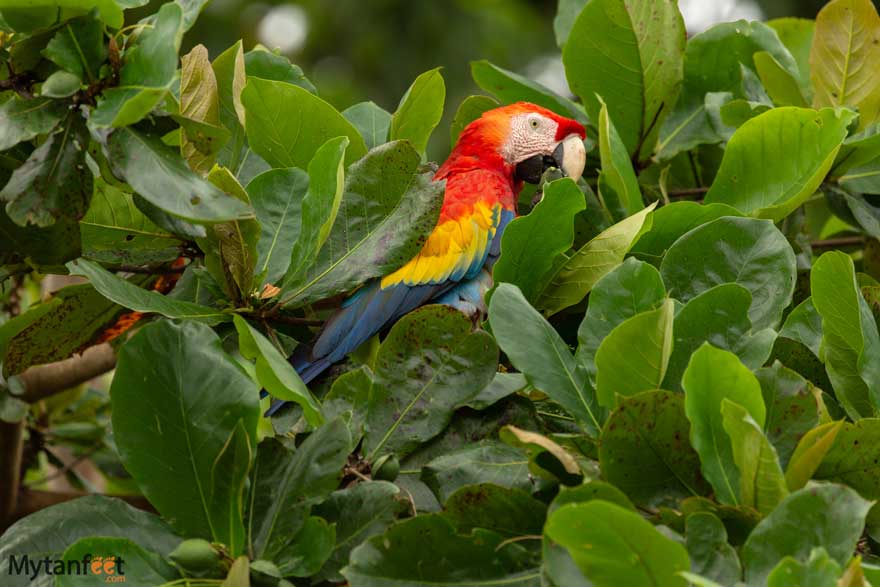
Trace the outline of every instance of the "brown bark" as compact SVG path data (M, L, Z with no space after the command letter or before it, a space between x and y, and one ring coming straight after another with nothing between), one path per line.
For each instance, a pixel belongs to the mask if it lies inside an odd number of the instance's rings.
M113 369L116 363L116 356L111 346L107 343L88 348L82 355L53 363L31 367L16 377L23 386L23 391L20 398L29 403L33 403L92 379Z

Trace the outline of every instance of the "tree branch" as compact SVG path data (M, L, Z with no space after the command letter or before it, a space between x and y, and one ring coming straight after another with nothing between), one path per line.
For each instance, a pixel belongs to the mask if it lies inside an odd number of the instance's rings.
M0 422L0 531L10 523L14 517L18 507L19 495L19 486L21 471L21 464L23 449L23 442L24 420L14 423Z
M53 363L31 367L19 375L15 376L23 390L19 395L22 400L30 404L90 380L113 369L116 364L116 355L110 344L105 343L88 348L81 355Z

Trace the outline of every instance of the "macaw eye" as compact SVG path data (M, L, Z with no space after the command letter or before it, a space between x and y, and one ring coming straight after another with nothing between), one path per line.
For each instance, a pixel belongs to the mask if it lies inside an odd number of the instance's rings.
M540 125L540 123L538 119L531 119L530 121L530 125L533 129L537 129Z

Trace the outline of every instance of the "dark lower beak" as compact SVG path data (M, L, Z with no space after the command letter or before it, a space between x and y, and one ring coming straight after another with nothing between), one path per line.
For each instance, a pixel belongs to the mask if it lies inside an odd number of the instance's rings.
M539 184L544 172L551 168L558 168L568 177L576 180L581 177L585 164L586 155L583 141L576 135L570 135L558 144L551 155L536 155L517 164L514 177L528 183Z

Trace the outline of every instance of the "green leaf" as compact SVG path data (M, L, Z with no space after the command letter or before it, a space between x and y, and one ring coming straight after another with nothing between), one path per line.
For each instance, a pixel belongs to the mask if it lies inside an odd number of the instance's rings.
M346 137L339 137L329 140L319 149L308 166L309 188L301 203L301 229L291 253L290 266L284 278L282 288L299 280L314 262L321 248L326 241L333 227L340 208L344 186L343 158L349 142Z
M239 453L244 449L248 457L255 444L259 405L256 386L222 349L220 340L209 327L193 322L176 323L161 321L143 327L122 347L111 390L114 439L126 468L150 502L187 537L210 537L237 552L243 547L244 528L240 511L241 488L250 460ZM156 392L161 392L162 401L157 401ZM227 453L230 441L233 453ZM230 480L221 484L220 478Z
M287 83L250 77L241 95L241 99L246 111L246 127L248 140L252 149L274 167L297 167L304 169L322 144L332 137L347 136L350 141L346 154L346 164L350 163L366 154L367 150L364 140L356 128L329 104L303 88Z
M789 494L776 451L764 434L762 426L759 426L744 407L725 398L721 402L722 425L730 438L734 461L739 471L740 486L739 491L742 505L753 507L763 514L768 514Z
M193 170L202 175L207 174L213 166L216 154L224 144L223 138L228 139L229 133L218 133L214 138L207 133L217 128L220 123L218 89L217 80L208 57L208 52L204 45L198 45L181 59L180 101L180 116L187 120L186 125L181 120L181 154ZM201 123L197 126L193 125L192 121Z
M301 206L309 186L309 177L305 171L295 168L273 169L260 174L247 185L247 192L261 228L261 232L257 245L257 260L255 272L258 276L265 273L264 283L275 283L283 277L288 270L291 259L290 251L292 251L302 230L301 221Z
M180 578L179 572L155 552L149 552L127 538L87 537L78 540L69 546L64 552L62 559L67 564L74 563L74 570L80 565L84 566L85 557L92 556L88 569L94 569L94 565L100 565L101 572L96 574L87 570L82 574L58 574L54 584L58 587L84 587L105 585L109 582L130 577L152 584L159 585Z
M863 498L875 500L880 498L880 466L873 461L880 459L878 439L880 439L880 420L873 418L865 418L854 423L842 422L838 434L830 436L833 441L814 473L813 477L845 484L858 492ZM822 437L823 445L829 440ZM871 518L875 518L876 514L872 513Z
M816 18L815 31L810 55L811 79L815 92L813 107L833 107L846 106L859 109L859 128L863 129L876 120L880 111L880 79L871 74L871 64L880 59L880 18L874 5L868 0L835 0L825 5Z
M245 146L246 138L244 127L245 117L245 111L241 101L241 94L246 82L246 72L242 44L241 40L216 57L212 65L218 88L219 118L220 122L230 133L230 139L223 147L218 155L218 162L238 173L241 162L242 152Z
M762 429L765 422L766 412L757 378L731 353L714 347L706 343L693 354L683 377L683 387L685 391L685 410L691 425L690 441L700 456L703 475L713 485L719 503L739 506L742 502L742 493L740 487L740 473L734 461L734 453L731 440L723 428L722 405L725 399L741 405Z
M502 399L525 389L528 385L524 375L520 373L497 372L491 383L482 389L478 395L467 403L468 406L477 410L482 410L496 403Z
M441 503L445 502L452 493L464 486L486 483L529 491L532 486L529 476L528 467L529 461L520 450L495 440L487 440L439 456L424 465L421 470L420 478L431 490Z
M419 75L403 96L392 118L390 128L389 140L409 140L419 153L424 153L431 134L442 117L445 97L445 83L438 67Z
M755 373L760 382L767 412L764 432L778 454L780 465L785 468L796 446L802 437L819 424L821 413L824 409L818 396L821 392L798 373L786 367L776 360L771 366L759 369Z
M797 78L803 94L808 100L812 99L813 90L810 81L810 53L814 35L815 25L814 20L803 18L778 18L765 23L775 30L780 40L793 56L797 66Z
M611 414L605 424L599 446L599 459L604 477L637 503L653 507L661 505L676 505L681 498L708 494L709 487L701 475L699 457L687 442L690 426L684 410L684 397L680 394L660 390L647 392L621 399L618 406Z
M182 240L154 224L135 206L132 195L118 189L99 178L94 182L94 191L89 209L78 225L83 244L83 257L93 261L119 265L136 265L171 262L181 255Z
M295 545L295 537L306 522L311 508L336 489L349 453L350 437L347 429L342 420L338 418L315 430L292 454L277 439L269 438L260 443L253 471L248 524L251 550L256 557L273 560Z
M356 103L342 112L343 116L357 129L363 138L368 149L372 149L388 141L389 130L391 126L392 115L371 101Z
M242 201L225 193L190 170L182 158L154 136L144 134L131 128L122 128L113 132L108 139L109 158L138 195L165 212L182 219L200 222L219 222L253 217L253 211Z
M6 0L3 4L4 11L17 8L27 11L32 15L35 9L44 8L50 9L54 15L59 8L74 14L87 13L96 7L103 21L110 27L117 29L123 25L123 11L116 1L112 0Z
M516 286L508 284L500 284L491 298L488 315L490 325L499 345L516 368L524 373L529 383L546 394L570 413L585 429L588 434L594 437L598 436L604 414L585 376L578 373L577 363L563 340L553 328L526 300Z
M818 357L820 353L820 349L823 335L822 330L822 318L813 304L812 297L808 297L791 311L787 317L779 333L779 337L784 337L799 342L808 348Z
M336 532L335 527L320 517L310 516L296 535L291 545L277 559L279 572L284 576L305 577L310 577L319 572L332 553L336 540Z
M390 274L411 259L423 246L424 238L436 225L445 184L434 180L431 172L417 173L420 159L418 154L407 142L392 142L375 149L347 169L343 195L337 218L315 262L301 278L285 287L279 298L284 306L300 305L348 291L374 278Z
M847 133L847 127L856 115L852 112L824 109L818 112L810 109L788 107L774 109L749 120L738 129L729 142L717 175L705 199L706 203L725 203L754 216L779 221L793 211L815 192L828 172ZM767 190L767 185L774 185L774 190Z
M566 548L572 556L585 576L597 587L628 585L635 587L661 585L685 587L688 583L677 574L690 568L688 554L682 545L666 537L638 514L606 501L594 500L586 503L565 505L551 514L545 527L545 534Z
M99 75L98 69L107 57L107 49L104 42L102 22L90 15L68 20L55 34L43 50L43 55L64 70L75 75L78 79L93 83L98 79Z
M335 582L344 580L338 571L348 562L351 551L359 544L374 536L381 534L387 530L400 514L407 510L409 506L398 487L391 483L380 481L372 481L356 484L348 488L334 492L314 511L336 527L335 543L331 555L316 577Z
M640 313L656 309L667 296L659 273L654 267L630 257L596 283L591 293L586 314L578 329L578 348L575 356L578 363L589 375L591 381L595 386L596 374L595 355L601 343L618 325Z
M292 366L276 347L260 332L237 314L233 319L239 338L239 346L242 356L247 359L256 361L256 370L258 381L274 398L294 402L300 405L309 424L316 428L322 425L321 405L312 395Z
M557 12L553 22L554 33L556 38L557 45L561 50L566 42L577 17L587 2L587 0L559 0Z
M0 205L0 263L10 265L28 260L45 265L60 265L71 259L78 257L81 252L81 243L77 223L66 220L58 220L50 227L45 228L31 227L22 227L10 220Z
M626 254L637 240L642 232L650 229L652 221L650 214L656 205L651 205L638 213L608 228L572 254L563 262L557 263L549 274L549 279L537 298L536 307L546 316L550 316L583 300L598 280L622 263Z
M612 330L599 346L595 356L596 373L596 392L600 405L614 409L620 396L632 396L640 392L660 389L672 351L674 306L672 299L667 298L657 309L644 312L627 319Z
M313 94L317 94L316 88L306 77L303 71L299 66L292 64L288 58L268 50L264 47L258 46L244 55L247 76L276 81L284 82L298 86Z
M514 219L503 231L501 245L502 254L493 268L493 278L496 283L505 282L518 286L527 300L534 301L544 283L544 278L558 258L570 249L574 240L574 216L585 208L584 196L574 181L567 177L546 184L543 198L528 215Z
M706 341L716 347L733 352L748 368L755 369L764 364L771 352L777 334L770 328L753 334L748 314L752 299L750 291L735 282L715 286L698 295L683 306L675 317L674 328L674 344L664 385L667 389L680 390L681 379L692 353Z
M841 584L837 582L842 572L840 565L831 559L824 548L819 547L813 549L810 553L809 559L803 562L789 556L782 559L767 578L767 587L836 587Z
M395 325L377 353L370 393L363 450L371 461L380 455L392 453L401 458L441 432L449 422L456 407L464 404L491 381L497 367L498 349L492 337L483 331L474 331L470 320L463 314L447 306L434 305L424 307L408 314Z
M660 270L668 291L677 299L686 302L712 287L724 283L739 283L752 293L752 302L749 312L753 330L757 331L778 324L784 309L790 304L795 284L796 265L794 252L785 237L770 221L728 217L710 222L690 231L676 241L664 257Z
M454 524L460 534L468 534L477 528L489 530L510 538L519 536L540 534L543 528L546 512L546 505L522 490L503 487L489 483L466 486L453 493L444 503L444 516Z
M59 70L50 75L43 83L39 95L52 98L63 98L70 97L79 90L82 84L80 78L76 75L63 70Z
M732 585L741 579L742 570L736 550L728 542L728 534L721 520L713 514L708 512L696 512L686 517L686 545L691 562L691 568L695 573L724 585Z
M851 169L865 166L880 157L880 123L874 123L861 132L848 136L838 153L837 158L832 168L832 175L840 175Z
M877 324L858 286L852 259L843 252L831 251L824 254L815 262L810 276L813 303L822 320L824 358L827 373L834 387L835 396L853 419L874 415L880 408L880 363L876 359L880 354L880 336Z
M457 143L461 133L468 124L481 117L484 112L500 106L499 102L490 97L481 95L473 95L467 97L458 108L451 124L450 131L451 145Z
M95 127L122 127L134 124L142 119L164 99L174 80L177 69L178 54L184 30L183 11L177 3L167 2L158 11L151 27L144 29L138 37L135 46L126 51L118 85L103 91L97 107L92 112L88 122Z
M837 484L821 484L792 493L752 531L742 549L742 555L746 581L750 585L762 585L775 566L785 557L790 556L801 562L808 562L812 549L822 546L838 564L844 565L850 559L862 532L865 517L872 503L863 499L852 489Z
M579 485L582 481L583 476L577 462L566 449L548 437L538 433L520 429L513 425L508 424L499 430L499 437L507 444L524 450L529 460L529 471L536 476L553 481L559 481L567 485Z
M681 236L695 228L724 216L741 216L740 212L734 208L724 204L702 205L696 202L680 201L659 207L652 215L654 220L649 230L643 233L631 250L632 254L657 265L666 252Z
M415 517L392 526L385 534L372 537L352 551L348 566L341 571L352 587L387 587L390 583L412 587L433 587L446 586L477 587L483 585L518 587L539 587L540 575L531 554L519 545L507 543L501 535L485 530L477 530L471 535L458 535L452 524L441 515L432 514Z
M785 473L787 485L790 491L795 491L805 486L819 467L823 460L835 441L836 437L844 423L843 420L824 424L812 429L801 438L790 459Z
M43 98L25 100L16 95L0 104L0 151L6 150L23 141L27 141L39 135L49 133L59 124L65 113L65 109L59 101Z
M552 111L570 116L582 122L586 122L586 116L581 106L574 102L557 94L544 86L523 76L499 67L485 60L471 62L471 74L477 86L494 96L504 103L511 103L519 101L527 101L546 108Z
M85 153L89 140L88 132L78 116L70 115L63 129L48 136L44 142L34 150L25 162L13 172L11 177L0 193L0 201L6 201L6 211L10 219L22 226L33 224L43 227L51 225L61 218L77 220L83 216L88 208L93 189L93 176L86 164Z
M80 275L88 278L92 286L106 298L135 311L160 314L169 318L198 320L211 325L230 320L230 315L206 306L167 297L157 292L143 289L107 271L95 263L82 259L68 262L67 267L71 275Z
M767 51L754 53L753 57L757 71L762 83L768 94L775 104L782 106L808 107L808 105L802 93L797 78L787 70Z
M599 181L599 192L606 205L611 198L618 203L625 217L636 213L644 208L644 204L636 175L626 148L608 114L607 104L599 98L601 106L598 120L600 157L602 170Z
M598 120L600 109L598 95L610 105L610 115L628 153L643 159L652 152L663 120L676 100L682 79L682 57L684 53L686 37L684 24L675 2L668 0L649 2L630 0L597 0L586 5L573 25L563 51L566 74L573 92L581 98L591 119Z

